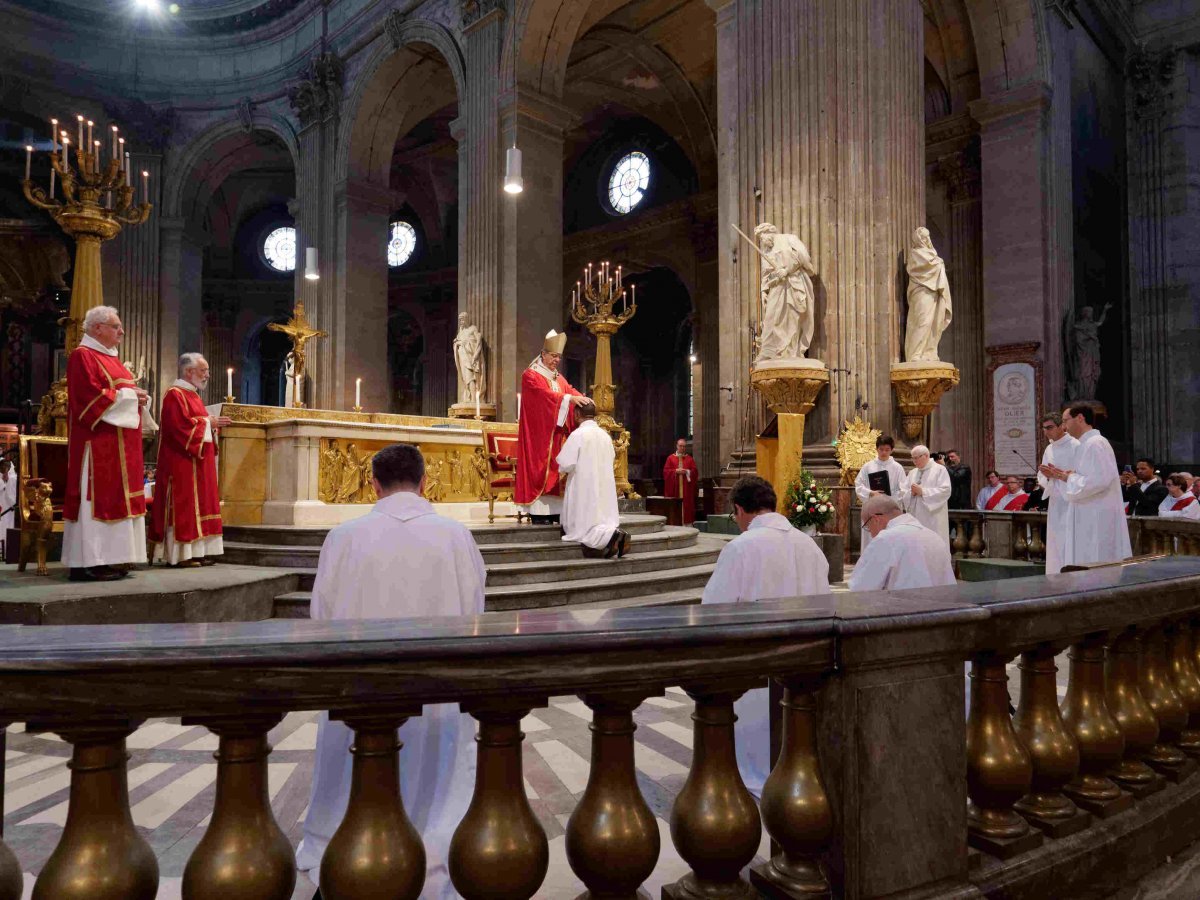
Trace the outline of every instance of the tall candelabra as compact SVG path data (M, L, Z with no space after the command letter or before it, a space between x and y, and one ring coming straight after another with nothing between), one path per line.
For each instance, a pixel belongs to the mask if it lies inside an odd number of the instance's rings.
M149 201L149 172L142 171L142 202L135 205L135 189L130 168L130 157L117 125L110 125L109 142L94 138L95 123L77 115L77 139L73 142L56 118L51 120L49 189L36 185L32 179L34 147L27 145L25 178L22 183L24 195L34 205L49 212L65 233L74 239L76 246L73 282L69 315L59 322L66 327L66 350L69 355L80 343L83 318L88 310L103 304L100 244L119 235L123 225L140 225L148 219L152 207ZM57 432L65 435L66 407L66 378L54 383L42 401L39 422L45 432L52 421ZM61 182L61 199L55 195ZM74 164L70 152L74 142Z
M628 479L628 450L630 434L614 417L616 387L613 382L610 341L612 337L637 311L635 284L626 292L620 266L613 272L608 262L601 262L597 267L590 264L583 269L583 280L577 281L571 296L571 314L574 321L584 326L598 340L593 382L590 393L597 407L597 423L611 434L616 452L614 472L618 492L631 499L639 498Z

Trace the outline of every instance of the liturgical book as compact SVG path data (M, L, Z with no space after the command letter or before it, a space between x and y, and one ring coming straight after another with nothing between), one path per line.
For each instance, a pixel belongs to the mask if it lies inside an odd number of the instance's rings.
M878 471L867 474L869 489L873 491L878 491L886 495L891 495L889 473L886 471Z

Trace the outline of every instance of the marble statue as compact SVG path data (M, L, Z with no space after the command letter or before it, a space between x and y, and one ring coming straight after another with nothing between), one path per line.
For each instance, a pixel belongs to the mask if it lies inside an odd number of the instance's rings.
M905 340L905 358L907 362L924 361L939 361L937 350L940 338L952 320L952 302L944 262L933 247L927 227L919 227L914 230L907 262L909 280L907 292L908 313Z
M283 367L284 392L283 407L288 408L292 408L295 392L296 381L295 376L295 356L293 352L289 351L284 358Z
M478 393L482 399L486 394L486 372L482 334L476 326L467 324L468 315L464 312L458 315L459 330L453 341L453 352L459 380L459 402L463 404L473 404Z
M1075 400L1095 399L1101 372L1101 351L1098 333L1112 304L1105 304L1099 319L1093 319L1093 308L1089 306L1081 307L1078 319L1069 310L1067 323L1068 347L1068 382L1067 391L1070 399Z
M760 282L762 308L760 345L755 359L756 363L773 360L803 358L811 342L814 330L814 293L811 276L816 274L809 252L799 237L792 234L780 234L774 224L762 223L754 229L763 263Z

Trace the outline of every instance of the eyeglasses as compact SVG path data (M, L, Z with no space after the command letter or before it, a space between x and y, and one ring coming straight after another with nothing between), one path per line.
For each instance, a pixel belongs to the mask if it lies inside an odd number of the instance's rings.
M885 514L882 513L876 513L862 521L861 526L864 530L867 528L869 523L875 518Z

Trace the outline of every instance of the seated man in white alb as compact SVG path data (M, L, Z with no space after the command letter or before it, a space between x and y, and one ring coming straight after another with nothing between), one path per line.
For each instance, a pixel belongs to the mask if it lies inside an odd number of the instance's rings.
M622 557L629 552L631 536L619 527L619 515L613 467L615 452L611 437L595 423L596 407L591 400L586 399L575 405L576 427L567 438L556 459L559 472L567 476L561 515L563 540L581 543L584 556Z
M1186 473L1176 473L1168 476L1165 482L1168 494L1160 506L1158 516L1168 518L1180 518L1192 520L1200 520L1200 503L1189 490L1190 485Z
M854 591L883 590L930 587L955 584L952 560L946 543L940 536L904 512L895 500L886 496L876 496L869 499L863 506L863 523L874 539L860 557L849 580L849 590Z
M786 517L776 512L777 497L770 483L758 476L746 476L735 482L730 495L733 517L742 533L723 548L702 597L702 603L734 603L829 594L828 561L815 540L792 527ZM735 703L736 720L735 731L737 761L744 783L752 795L761 800L762 789L771 767L770 754L768 688L750 690Z

